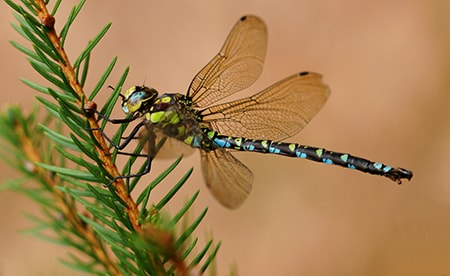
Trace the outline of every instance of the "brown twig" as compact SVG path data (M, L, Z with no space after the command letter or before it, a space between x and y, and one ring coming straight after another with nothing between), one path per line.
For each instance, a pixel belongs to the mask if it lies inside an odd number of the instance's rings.
M93 231L90 227L86 226L78 216L76 211L73 207L73 199L64 196L62 192L54 188L57 184L58 178L51 178L47 172L41 168L37 168L37 174L52 188L57 202L66 218L75 228L80 233L91 243L94 253L105 266L111 275L122 275L119 270L107 255ZM77 103L80 107L84 111L87 106L95 107L95 103L87 102L85 94L81 85L77 80L75 71L65 51L62 46L61 41L55 30L55 19L47 10L46 3L42 0L34 0L37 14L40 19L41 23L46 29L46 34L61 58L58 62L67 81L71 87L76 93L80 99ZM81 112L85 115L94 138L97 142L95 146L96 151L105 169L111 176L116 177L121 175L111 158L109 145L106 141L99 127L97 119L88 112ZM126 213L135 231L142 237L148 236L150 232L144 230L139 223L139 209L129 193L122 178L117 178L113 184L118 195L126 205ZM40 157L33 146L28 136L27 138L19 126L16 129L21 137L24 149L29 159L34 162L41 162ZM183 275L188 275L189 271L183 261L178 255L175 248L170 247L172 251L170 258L174 263L178 271ZM158 234L153 238L159 238ZM173 242L172 238L168 241Z
M94 232L92 228L85 224L80 218L77 213L73 199L67 196L62 192L56 188L60 180L58 177L52 176L42 168L36 167L35 172L50 188L61 211L65 218L75 229L80 235L84 236L91 245L93 251L100 262L102 262L110 275L121 275L120 270L109 257L102 244L102 242ZM34 0L33 8L34 7L42 25L45 27L47 36L60 57L58 63L67 81L80 100L77 103L81 110L91 110L95 107L95 103L86 101L86 97L82 86L77 80L76 73L61 43L61 40L57 34L55 28L55 18L48 12L46 4L43 0ZM179 258L177 251L173 246L173 239L163 239L161 237L171 237L171 233L160 230L156 231L148 231L148 226L143 229L139 222L139 211L138 207L128 191L122 178L116 178L113 184L117 194L126 205L125 211L136 233L143 238L155 236L151 239L156 240L162 239L157 245L162 246L172 252L168 256L174 263L178 271L183 275L188 275L189 271L183 260ZM98 124L98 120L89 112L82 112L86 119L92 132L93 136L96 141L95 148L99 158L102 162L104 168L111 176L115 177L120 176L118 169L111 159L110 148L103 135ZM26 155L33 162L41 162L40 156L32 142L26 135L21 127L17 124L16 130Z
M41 0L35 0L39 7L36 11L42 23L46 28L48 37L62 59L59 64L68 82L72 88L82 100L78 102L80 109L83 109L86 103L86 97L82 87L77 80L75 71L68 57L61 44L61 41L54 27L55 19L48 11L45 2ZM121 175L112 160L109 151L109 146L100 132L94 129L99 129L98 121L97 121L94 116L87 116L90 128L93 129L93 134L98 143L97 142L96 150L105 168L109 174L115 177ZM139 211L137 205L128 193L123 179L119 179L113 183L119 197L126 203L128 216L136 232L141 231L138 221Z

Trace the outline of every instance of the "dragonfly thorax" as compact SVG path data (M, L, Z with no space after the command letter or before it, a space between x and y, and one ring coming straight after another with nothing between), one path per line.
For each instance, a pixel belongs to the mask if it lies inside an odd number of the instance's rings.
M177 93L166 93L157 97L144 115L147 124L147 128L153 131L160 131L165 135L183 142L195 148L201 148L205 150L210 150L211 139L203 129L201 125L201 118L197 110L193 108L191 99L185 95Z
M401 179L411 179L413 175L411 171L401 168L396 168L344 153L294 143L278 142L299 133L303 128L325 104L330 92L329 87L323 82L320 74L309 72L296 73L251 96L232 101L221 103L219 101L253 84L261 74L267 47L267 30L263 21L256 16L244 16L234 26L220 51L193 79L186 95L175 93L158 94L155 89L142 86L131 87L122 96L122 110L129 115L126 119L108 120L114 123L128 123L137 119L141 120L122 144L114 145L117 150L123 149L137 135L139 130L145 128L148 135L142 135L148 141L148 152L145 172L114 178L113 182L120 178L138 177L150 171L151 163L156 153L156 140L165 136L182 142L194 148L200 149L203 174L208 187L216 198L226 207L234 209L242 204L251 190L253 178L252 172L230 152L235 151L246 151L280 155L330 164L386 177L401 184ZM96 108L91 103L86 111ZM137 157L143 154L125 153Z
M158 92L153 88L148 87L144 86L134 86L125 91L124 95L121 94L122 100L122 110L127 114L135 114L141 116L147 112L154 102L158 96Z

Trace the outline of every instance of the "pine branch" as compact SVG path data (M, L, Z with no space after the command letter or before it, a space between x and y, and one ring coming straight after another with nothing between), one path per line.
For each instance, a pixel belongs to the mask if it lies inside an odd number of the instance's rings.
M25 177L5 183L1 189L9 188L26 195L40 205L44 218L28 217L36 223L36 227L28 231L40 237L75 249L85 256L81 259L72 255L63 263L85 273L120 275L187 275L194 271L204 272L214 259L220 244L213 246L212 239L193 257L198 238L193 238L193 233L206 214L207 208L188 226L183 228L179 226L197 197L198 192L172 217L163 209L191 175L191 168L162 199L157 200L150 196L151 192L181 162L179 158L139 194L136 201L130 195L141 177L136 177L130 184L122 178L115 178L121 175L115 164L117 149L110 153L110 146L101 130L105 127L106 120L100 126L94 114L84 111L96 108L95 97L104 86L115 65L117 58L113 59L88 96L85 92L84 84L87 78L91 53L107 32L112 24L107 24L87 45L73 64L63 48L71 27L84 4L83 0L73 8L59 35L55 29L55 17L62 0L56 1L51 12L48 11L47 0L24 1L19 5L10 0L4 0L15 12L17 23L12 27L32 44L30 49L15 42L10 43L27 57L31 65L50 85L42 85L23 79L24 84L46 96L36 98L45 111L36 109L26 116L19 107L10 107L0 115L0 131L4 144L9 146L0 153L3 160L23 173ZM107 103L99 112L108 117L114 107L128 72L128 67L123 73ZM128 125L124 123L112 138L113 143L120 140ZM129 172L138 157L130 156L122 173ZM52 236L43 234L43 229L52 229ZM28 180L34 180L39 185L29 187ZM141 144L134 150L137 154L143 149ZM104 184L109 184L112 179L116 180L104 190Z

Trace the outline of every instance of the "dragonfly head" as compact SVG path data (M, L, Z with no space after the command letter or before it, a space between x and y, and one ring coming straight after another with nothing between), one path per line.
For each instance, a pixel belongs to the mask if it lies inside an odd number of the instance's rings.
M126 90L124 94L119 94L122 98L122 108L125 114L145 114L158 96L158 92L154 89L149 87L143 86L134 86Z

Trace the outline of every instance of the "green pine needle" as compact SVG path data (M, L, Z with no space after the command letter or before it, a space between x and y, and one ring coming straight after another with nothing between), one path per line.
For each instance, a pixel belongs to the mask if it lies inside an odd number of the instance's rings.
M24 175L20 178L7 180L0 187L0 192L7 189L23 194L36 203L41 211L39 216L26 215L35 225L24 232L71 249L62 263L71 268L84 274L119 275L186 275L192 272L203 272L212 263L220 245L208 240L202 247L194 232L207 214L206 207L194 221L189 222L188 216L200 191L195 192L185 204L172 216L167 208L187 181L193 170L189 169L161 199L151 193L164 179L176 169L183 157L178 159L158 176L151 173L153 181L139 192L135 191L136 186L142 187L141 177L130 179L114 178L121 175L115 163L117 157L122 154L105 140L104 133L111 134L113 143L119 143L127 130L128 124L120 125L116 131L111 131L106 120L100 121L86 107L97 108L93 101L99 93L106 93L110 95L105 104L98 107L98 111L108 118L116 105L130 68L125 68L120 79L116 81L113 90L104 86L112 82L109 78L116 65L117 57L113 58L88 95L84 90L93 51L102 41L112 24L106 24L94 38L86 38L86 47L74 60L65 53L63 48L71 48L66 43L70 30L84 6L86 0L81 0L71 11L59 33L54 28L55 19L62 21L57 12L64 1L57 0L49 13L48 1L40 0L22 1L4 0L12 9L17 22L10 25L28 41L29 45L10 42L30 63L31 67L43 77L39 83L21 79L27 87L38 93L36 103L44 108L36 108L27 114L16 106L9 106L0 113L0 158ZM135 162L143 157L143 142L129 152L140 153L140 157L129 153L122 174L143 172L146 162L136 169ZM164 141L157 145L158 150Z

